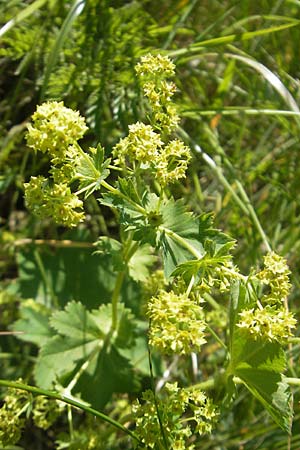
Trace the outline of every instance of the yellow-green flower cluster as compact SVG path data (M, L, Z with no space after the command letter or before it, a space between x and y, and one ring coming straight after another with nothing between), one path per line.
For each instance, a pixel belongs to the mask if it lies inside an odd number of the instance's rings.
M32 411L33 420L36 426L45 430L47 430L58 418L61 414L64 408L64 404L58 402L58 401L47 398L42 396L35 397L34 403L33 412Z
M84 214L82 208L83 203L76 195L71 192L70 188L64 183L59 183L51 185L45 177L40 176L36 177L31 177L29 183L25 183L25 198L26 206L37 216L43 218L50 217L57 223L65 226L72 227L76 226L84 218Z
M176 112L176 109L172 103L172 97L176 89L174 83L166 81L166 78L174 75L174 64L166 57L159 55L155 56L150 54L141 58L141 62L137 64L136 70L144 90L144 93L148 99L153 111L153 116L151 121L151 125L146 125L140 122L130 125L128 136L120 140L113 150L113 154L116 163L121 165L150 171L157 181L163 187L184 177L191 158L190 149L181 141L176 139L166 144L166 137L171 131L177 127L179 119Z
M175 294L173 291L169 292L162 291L158 296L152 297L149 303L147 313L150 319L149 344L164 354L188 354L199 351L202 345L206 342L205 337L205 325L203 309L200 305L193 301L185 294Z
M174 76L175 70L175 66L169 58L165 56L148 54L141 58L141 62L136 65L136 71L142 86L144 94L147 97L153 112L153 124L155 127L168 134L174 130L177 127L180 120L175 107L172 103L172 97L176 91L176 87L174 83L165 79Z
M113 149L113 154L116 162L124 166L131 163L138 163L140 168L149 170L154 176L159 183L163 187L184 177L189 163L191 159L190 149L181 141L177 139L173 140L165 145L161 139L159 134L155 132L153 128L138 121L137 123L129 126L129 135L121 140Z
M193 444L189 444L188 440L192 433L190 426L186 424L192 422L196 423L196 432L200 434L210 433L217 414L215 409L211 402L202 391L195 389L178 388L177 383L167 383L162 393L162 398L155 398L153 392L149 390L144 392L142 396L142 404L137 400L133 405L132 409L136 422L136 428L135 432L141 441L149 448L165 448L165 439L170 448L180 450L191 450L195 448ZM164 438L162 435L161 427L165 433ZM158 418L158 411L161 422L161 426Z
M136 71L139 76L150 78L156 76L163 79L169 77L173 76L175 73L175 66L173 62L167 57L159 54L156 55L150 54L141 57L141 62L136 65Z
M273 252L271 252L264 257L264 269L256 275L262 282L268 286L270 291L262 297L262 302L269 304L276 304L284 302L290 291L291 285L289 279L290 271L287 265L286 260L282 257Z
M71 192L69 185L76 174L76 161L78 160L80 149L77 142L84 134L87 129L84 118L80 116L79 112L75 111L64 106L63 102L59 102L54 101L44 103L38 106L36 111L32 117L32 124L28 125L27 141L28 145L36 150L48 154L51 160L51 167L49 171L50 177L49 181L43 176L32 177L29 183L25 183L25 200L28 208L32 210L39 218L50 217L57 223L65 226L72 227L76 226L84 217L81 200L75 194Z
M150 165L155 161L159 154L159 150L163 144L159 134L155 132L150 125L146 125L140 122L138 122L129 126L129 132L128 136L122 139L113 149L113 153L117 163L124 164L126 159L130 161L136 161L142 164Z
M16 412L7 408L5 404L0 410L0 444L4 447L18 443L21 437L21 433L24 426L24 420L19 418L16 414Z
M9 389L5 398L5 402L0 411L0 444L4 447L16 444L20 440L23 427L24 427L25 423L24 419L21 419L20 416L27 404L29 406L28 398L28 394L22 391L17 390Z
M82 138L87 129L84 118L80 116L79 112L68 108L64 106L63 102L51 101L53 102L46 102L38 106L35 113L32 116L32 124L28 124L27 142L28 146L40 151L44 153L48 153L53 163L57 164L65 160L69 145L73 144Z
M264 309L253 309L245 310L240 313L240 322L236 325L254 339L265 339L271 342L276 342L285 343L288 337L292 336L291 329L295 327L297 322L292 313L283 308L279 309L267 305Z
M189 163L191 159L191 154L189 148L183 144L183 142L177 139L170 141L162 150L159 156L155 162L156 167L156 171L155 176L158 182L163 186L165 186L171 183L184 177Z

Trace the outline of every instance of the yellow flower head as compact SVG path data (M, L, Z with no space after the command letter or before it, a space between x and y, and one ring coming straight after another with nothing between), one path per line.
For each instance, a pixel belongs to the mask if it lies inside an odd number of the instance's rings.
M68 108L64 106L63 102L51 101L53 102L46 102L38 106L36 111L32 116L32 124L28 124L27 142L28 146L32 148L49 154L53 163L59 163L65 161L68 146L82 138L87 129L84 118L80 116L79 112Z

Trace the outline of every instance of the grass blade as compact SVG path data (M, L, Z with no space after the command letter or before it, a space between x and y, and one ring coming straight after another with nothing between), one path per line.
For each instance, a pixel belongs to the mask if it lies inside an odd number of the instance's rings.
M252 39L259 36L276 32L280 31L296 26L300 24L299 20L290 20L286 23L258 30L241 33L237 33L218 37L198 42L193 44L188 47L170 52L167 54L171 57L175 57L182 56L192 53L197 53L204 47L218 45L230 44L234 42L240 42Z
M17 24L21 22L32 14L37 10L43 6L47 1L48 0L35 0L34 2L29 5L21 11L13 18L6 23L0 30L0 37L1 37L7 32L11 29Z
M274 74L274 73L261 63L251 58L239 55L228 53L224 56L238 60L246 64L251 67L262 75L273 87L279 94L289 107L293 111L298 113L300 111L296 102L293 97L288 90L281 81L278 76Z
M45 72L43 83L41 90L40 98L41 102L44 99L46 90L48 85L51 73L54 67L60 51L69 33L76 18L80 15L84 8L85 4L85 0L75 0L60 30L48 59L48 63L46 67Z

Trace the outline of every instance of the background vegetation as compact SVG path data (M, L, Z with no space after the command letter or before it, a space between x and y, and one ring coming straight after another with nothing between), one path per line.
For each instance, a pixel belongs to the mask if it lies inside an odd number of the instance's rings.
M27 148L24 139L27 124L37 105L46 100L63 100L68 107L78 110L86 117L89 129L82 146L96 146L100 141L108 156L118 140L127 133L128 125L138 120L143 110L141 96L134 69L139 58L150 51L159 51L172 57L176 65L177 102L183 119L181 137L191 145L194 155L187 180L174 186L175 197L182 197L192 212L214 212L216 226L237 240L235 262L245 273L259 265L267 249L261 234L266 235L272 249L287 258L292 274L293 290L289 300L291 311L299 313L300 263L299 191L300 67L299 51L300 33L300 2L296 0L227 1L207 0L122 1L88 0L36 0L32 1L0 0L0 118L1 173L0 186L1 235L0 260L1 273L0 314L1 331L9 330L20 317L20 310L34 300L37 311L62 309L70 300L81 301L89 310L109 301L113 272L106 261L93 254L93 244L100 235L116 236L116 219L91 196L86 202L87 220L72 232L47 221L36 220L24 207L24 184L31 176L47 172L49 161ZM234 408L221 415L220 422L210 438L203 438L198 449L298 449L300 445L299 411L299 392L294 388L295 417L292 436L288 438L254 399L242 389L236 399ZM127 441L114 447L112 432L104 424L96 425L104 443L89 447L73 431L73 441L68 433L67 417L62 416L51 428L43 430L29 423L17 448L127 448ZM37 341L11 336L0 336L1 378L13 380L21 378L33 384L32 369L37 356ZM127 417L121 405L124 394L117 395L119 384L102 386L96 393L81 382L80 389L110 416ZM222 350L213 342L199 358L200 372L196 381L201 383L220 370ZM136 386L132 379L120 390L134 396L149 383L148 361L141 348L141 354L133 355L131 360L140 375ZM139 283L128 280L122 292L123 299L142 320L140 308L141 289ZM89 435L95 427L93 419L77 414L74 428ZM172 365L173 374L179 378L190 377L190 363ZM156 372L160 376L171 361L157 361ZM298 364L290 363L288 375L300 377ZM294 344L290 355L291 361L298 361L300 348ZM35 329L38 340L44 331ZM227 335L220 323L220 334ZM214 396L223 395L215 390Z

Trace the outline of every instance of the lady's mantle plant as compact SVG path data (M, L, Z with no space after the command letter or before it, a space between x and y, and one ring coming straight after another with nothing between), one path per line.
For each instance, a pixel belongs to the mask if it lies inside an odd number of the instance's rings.
M119 301L122 286L127 276L144 285L159 262L164 272L164 282L159 276L151 279L160 280L152 289L155 294L150 297L146 310L149 326L148 338L151 354L188 357L201 352L207 340L215 339L225 349L228 365L224 378L224 386L229 391L226 400L234 395L234 383L243 383L261 402L279 425L288 431L291 417L290 391L283 374L286 364L284 348L297 322L287 308L286 299L290 289L288 268L284 259L273 253L266 255L264 269L247 277L239 273L230 254L235 241L213 227L211 217L208 213L197 217L188 211L182 200L175 200L172 194L172 184L183 180L192 157L190 149L175 134L180 119L172 99L177 87L169 80L174 74L175 65L166 56L146 54L136 66L137 76L146 99L147 123L140 121L129 126L128 134L113 147L112 158L107 158L101 146L84 150L78 142L87 129L84 119L61 102L47 102L38 107L28 128L27 142L35 151L48 154L50 162L49 176L32 177L25 187L25 198L28 208L40 218L50 217L58 224L74 227L84 220L84 200L95 191L100 191L99 202L117 212L120 227L119 240L106 236L98 239L96 251L109 253L116 276L110 305L100 305L97 310L89 311L80 302L70 302L63 311L52 312L46 337L41 343L34 374L37 385L49 389L55 386L66 395L72 395L73 390L85 380L98 386L110 377L110 392L132 390L133 369L122 351L134 348L137 330L134 315ZM144 448L165 449L194 449L195 435L210 432L218 416L217 409L203 391L195 386L179 387L177 382L167 383L161 391L148 390L131 406L136 438ZM207 302L217 292L230 299L228 334L223 342L214 329L213 313L207 311ZM31 323L24 319L31 309L25 306L15 329L23 329ZM114 170L120 175L117 181L107 181ZM48 312L38 311L44 322ZM211 305L219 309L215 301Z

